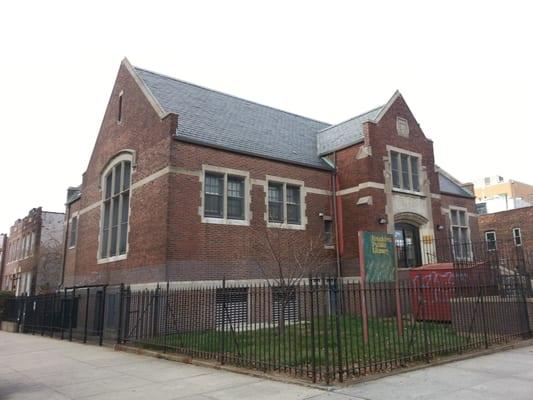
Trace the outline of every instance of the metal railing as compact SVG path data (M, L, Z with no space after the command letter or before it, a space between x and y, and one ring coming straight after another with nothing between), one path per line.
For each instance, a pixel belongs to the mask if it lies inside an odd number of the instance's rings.
M193 285L187 288L175 287L170 283L154 289L133 291L123 286L99 286L70 288L54 294L9 299L6 318L19 323L23 332L99 344L114 343L182 354L260 371L283 373L314 382L330 383L403 367L422 362L430 362L437 357L473 351L529 335L531 330L526 298L531 297L530 278L527 274L503 269L499 266L473 262L468 265L456 265L450 270L410 271L408 277L396 283L363 283L356 279L329 278L324 276L300 280L290 285L274 285L270 282L250 285L224 284L220 286Z
M328 383L402 367L418 362L429 362L436 357L489 347L530 333L526 297L530 295L526 278L519 274L502 274L494 269L457 270L451 275L415 275L397 284L361 284L357 281L322 278L307 279L294 286L282 288L263 284L241 286L233 285L220 288L200 286L187 289L160 288L135 292L125 291L125 307L119 343L163 351L169 351L262 371L275 371L318 382Z

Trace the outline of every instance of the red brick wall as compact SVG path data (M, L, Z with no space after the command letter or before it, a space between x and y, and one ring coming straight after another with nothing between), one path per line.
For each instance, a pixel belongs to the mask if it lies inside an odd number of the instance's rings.
M529 251L533 251L533 207L526 207L505 211L482 215L479 216L479 227L481 235L484 237L484 232L491 230L494 230L498 241L512 242L512 228L520 228L522 237L523 245Z
M100 185L101 174L110 160L118 153L126 149L134 150L136 157L132 172L132 184L160 170L168 165L171 136L176 126L176 116L171 115L161 120L125 66L121 65L87 169L83 176L81 188L82 196L75 208L81 210L93 205L101 200L102 196ZM75 252L69 251L66 258L67 272L64 283L88 284L104 282L116 283L112 276L119 275L118 279L125 280L124 275L134 275L129 272L141 267L149 276L131 276L130 282L138 279L142 282L150 279L150 267L162 268L166 261L166 222L168 199L168 177L164 176L148 184L132 191L128 256L126 260L101 264L97 263L98 242L100 226L100 205L80 214L78 225L78 237ZM123 91L122 122L118 123L118 97Z
M256 263L267 250L261 251L252 242L260 240L266 225L264 215L266 211L265 198L266 194L262 185L252 184L251 199L251 217L250 226L231 226L201 222L201 217L198 211L201 204L201 184L198 177L174 173L170 178L170 202L168 222L168 260L169 276L173 279L181 280L202 279L240 279L265 278L264 266L270 264L268 258L260 260L261 266ZM246 156L178 141L174 141L172 148L172 165L194 171L202 171L202 164L245 171L249 172L251 180L266 181L267 175L303 181L306 188L315 188L327 191L331 190L331 176L330 172L253 157ZM313 240L322 240L324 222L319 213L332 216L331 197L327 195L306 193L306 208L307 226L304 231L272 228L271 232ZM326 252L332 265L335 260L335 252L331 250ZM275 272L271 270L265 274L275 277Z
M384 157L388 157L387 145L420 154L422 158L422 165L426 172L430 185L430 193L437 195L431 197L431 215L433 219L433 225L445 225L446 229L440 231L434 230L435 239L445 239L449 230L449 226L441 208L453 204L467 208L470 212L475 212L475 206L474 199L467 199L456 197L441 195L434 160L433 142L425 136L403 98L399 96L382 117L378 123L367 122L363 125L364 137L364 142L346 148L328 156L337 163L340 185L339 190L355 187L366 182L374 182L385 185L384 169L385 169ZM354 193L342 196L342 205L344 217L344 253L342 259L343 276L352 276L358 273L358 260L357 231L361 230L380 231L387 231L387 225L380 225L377 219L387 217L386 208L387 199L385 190L375 188L367 188ZM409 125L409 137L404 137L397 134L396 123L396 117L406 118ZM357 205L357 200L365 196L372 196L373 205ZM477 224L475 218L471 218L473 236L477 235ZM357 158L359 154L363 154L363 148L370 149L371 156Z
M87 209L101 200L100 180L102 172L112 157L122 150L129 149L136 151L136 163L132 176L132 184L168 166L184 168L201 172L202 164L248 171L251 179L266 180L266 174L303 181L306 187L330 190L331 180L329 172L232 153L182 142L172 139L178 117L172 115L161 121L124 66L119 71L104 118L81 188L82 198L71 205L71 213L81 210L76 248L67 251L65 275L65 284L130 283L171 280L210 279L240 279L265 277L255 262L258 250L254 243L252 232L266 226L264 219L265 207L265 194L261 186L252 185L251 227L218 225L202 223L198 211L201 199L201 186L198 177L181 174L164 174L151 182L132 190L128 255L126 260L98 264L97 257L100 222L100 205ZM307 211L308 225L305 231L287 231L287 235L316 237L323 234L323 221L317 214L332 215L330 196L307 193ZM117 122L118 95L123 90L122 123ZM329 262L334 263L334 251L328 250Z
M42 208L37 208L30 211L26 217L16 221L14 225L10 228L10 232L7 242L6 257L3 274L2 282L5 283L9 277L16 273L32 273L32 286L35 286L35 277L37 270L39 255L40 232L42 220L41 218L42 212ZM16 251L17 240L18 242L26 235L30 235L34 232L34 241L32 245L33 250L30 249L30 256L16 260L12 254Z

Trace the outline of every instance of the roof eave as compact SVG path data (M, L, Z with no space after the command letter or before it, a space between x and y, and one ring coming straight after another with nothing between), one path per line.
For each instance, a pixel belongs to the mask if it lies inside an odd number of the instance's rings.
M322 170L327 171L332 171L332 169L324 163L323 166L311 164L290 160L274 157L264 155L243 150L239 150L235 149L225 146L202 141L187 137L179 135L173 135L173 139L184 142L188 143L195 144L207 147L226 151L239 154L280 162L288 164L297 165L309 168Z

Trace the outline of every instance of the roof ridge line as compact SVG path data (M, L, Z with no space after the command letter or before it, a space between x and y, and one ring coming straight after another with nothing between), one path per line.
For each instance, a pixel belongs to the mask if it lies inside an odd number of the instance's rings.
M326 131L333 128L361 117L372 112L384 107L384 105L382 105L362 113L356 116L350 118L338 123L325 128L317 132L320 133Z
M201 89L206 90L230 97L264 107L287 114L312 121L332 126L330 123L311 118L275 107L263 104L250 100L237 96L214 89L213 89L177 78L150 70L136 66L133 66L134 69L139 70L173 80L178 82L197 87Z

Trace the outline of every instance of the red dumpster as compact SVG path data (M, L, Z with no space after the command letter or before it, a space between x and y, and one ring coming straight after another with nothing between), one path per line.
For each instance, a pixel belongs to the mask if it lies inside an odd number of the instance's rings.
M412 284L411 294L412 312L417 320L444 321L451 321L452 317L451 312L451 300L455 297L470 297L477 296L482 285L485 294L490 285L490 271L485 263L480 263L470 266L459 267L454 267L453 263L438 263L412 269L410 272L410 277Z

